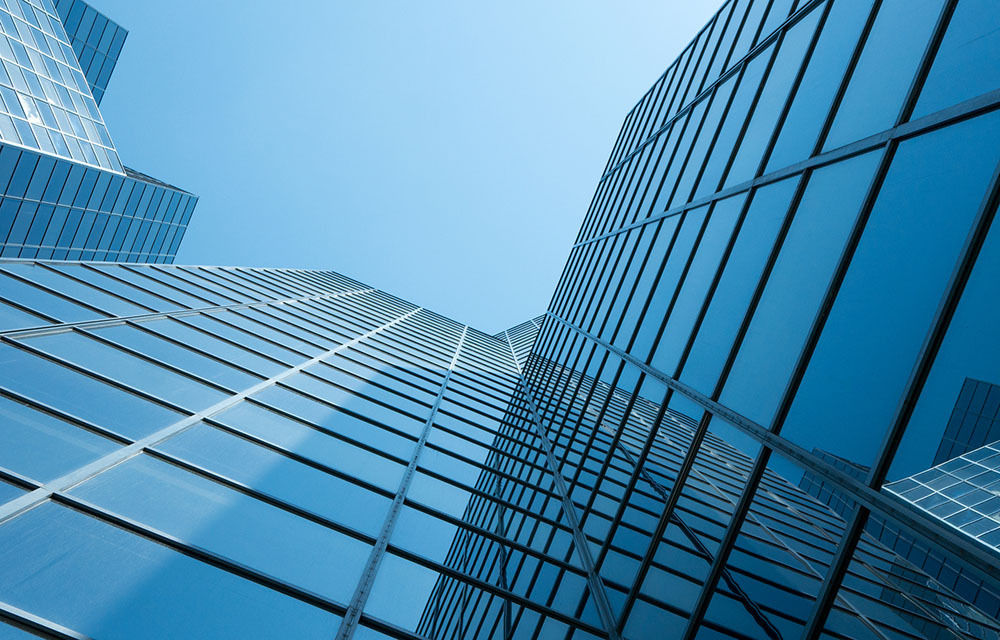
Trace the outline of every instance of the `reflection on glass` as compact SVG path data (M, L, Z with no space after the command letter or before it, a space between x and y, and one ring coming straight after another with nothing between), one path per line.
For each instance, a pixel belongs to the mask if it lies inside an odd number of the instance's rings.
M875 22L853 74L823 149L830 150L879 132L894 125L943 3L943 0L887 0L882 2Z
M786 421L783 433L808 449L817 447L868 466L877 452L951 274L1000 153L1000 114L995 112L902 143L899 147Z
M368 545L164 462L142 455L115 466L72 490L74 495L185 541L313 592L344 603L349 601L369 554Z
M918 118L1000 87L1000 14L991 0L961 0L953 13L914 111L913 117Z
M879 154L873 153L822 168L811 175L728 378L721 397L722 403L761 424L769 425L821 300L860 208L861 201L868 188Z
M328 638L339 617L189 557L68 508L46 503L0 526L0 600L94 638L129 640L139 637L237 639L264 637ZM59 562L54 562L46 549L59 549Z

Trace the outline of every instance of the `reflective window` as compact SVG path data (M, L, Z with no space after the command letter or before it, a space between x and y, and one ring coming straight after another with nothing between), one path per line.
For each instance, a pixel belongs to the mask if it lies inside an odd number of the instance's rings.
M72 301L13 278L5 274L0 269L0 291L3 297L29 309L63 322L76 322L106 318L108 315L83 306ZM44 323L34 323L35 325Z
M840 80L843 75L870 10L871 0L865 0L860 4L856 2L834 2L830 9L816 45L770 156L765 174L810 157L816 144L820 129L826 120Z
M953 13L943 40L938 50L912 117L917 118L995 89L1000 85L1000 15L994 2L990 0L961 0Z
M192 410L200 410L218 402L227 397L226 393L213 389L181 375L75 332L64 332L29 338L25 342L32 346L98 373Z
M252 403L244 401L232 409L213 417L213 419L266 442L300 455L333 469L353 476L394 492L399 484L404 467L378 455L257 406Z
M880 152L875 152L820 169L811 175L734 364L721 398L723 404L766 426L770 422L833 273L872 177Z
M188 462L208 469L235 481L335 521L360 530L373 536L378 534L388 510L390 500L347 481L237 436L209 426L201 424L176 436L159 445L158 449Z
M788 179L762 187L756 191L740 229L733 249L727 261L680 379L706 395L712 395L722 369L728 357L733 341L745 314L786 213L793 192L798 180Z
M72 490L72 494L197 546L334 600L348 602L368 557L370 547L359 541L148 456L140 455L115 466Z
M365 612L408 630L415 631L425 615L425 610L432 601L436 584L443 578L436 572L388 553L383 559L378 571L375 582L365 607Z
M687 272L679 286L679 290L659 342L655 348L652 360L653 367L669 375L673 375L682 352L686 345L699 311L718 268L721 257L728 244L746 195L740 195L718 202L713 209L692 258Z
M775 58L735 156L725 182L726 186L738 184L755 177L765 149L771 138L777 120L786 102L793 82L802 64L803 56L812 38L820 11L815 9L785 33Z
M157 638L243 639L253 637L286 637L328 639L340 618L294 599L67 508L47 502L0 526L0 600L94 638L130 640L155 632ZM59 549L58 561L53 561L51 549Z
M940 301L1000 153L1000 113L996 112L906 141L900 145L788 417L784 434L810 448L815 446L864 465L869 465L890 421L933 316ZM866 429L844 430L842 425L869 425Z
M18 308L6 303L0 302L0 331L41 326L49 323L46 319Z
M911 475L929 468L938 461L936 454L954 411L964 403L970 405L969 415L978 413L984 418L963 426L962 434L952 438L978 444L987 432L992 433L990 419L994 414L991 384L1000 384L1000 370L996 367L1000 359L1000 337L994 329L997 325L996 283L1000 270L1000 226L995 219L985 242L921 394L893 463L890 481ZM990 382L982 388L990 390L971 398L961 398L968 379ZM973 405L983 408L977 412Z
M181 345L169 342L151 333L142 330L147 324L143 323L139 328L122 324L93 330L94 334L186 371L235 391L240 391L258 383L263 379L247 373Z
M61 410L130 438L138 439L181 419L182 415L141 398L17 348L1 345L0 350L0 379L7 389ZM115 412L106 411L108 406L115 406Z
M0 466L40 482L47 482L72 471L110 452L119 446L115 442L4 397L0 396L0 422L3 426L0 430Z
M25 494L25 490L4 481L0 479L0 504L6 503Z
M823 149L828 150L841 146L894 126L942 5L942 0L885 0L881 5L876 20L851 79Z

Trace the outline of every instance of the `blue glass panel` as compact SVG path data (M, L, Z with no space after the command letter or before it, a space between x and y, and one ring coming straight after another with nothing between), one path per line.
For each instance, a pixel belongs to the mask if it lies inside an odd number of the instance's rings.
M0 269L0 291L5 298L18 303L30 309L64 322L73 322L100 319L108 316L77 304L69 300L40 289L32 285L5 275Z
M227 397L226 393L209 387L193 380L76 332L63 332L25 339L25 343L70 362L191 410L196 411L211 406Z
M72 490L72 494L197 546L329 598L343 602L349 601L369 555L369 545L159 460L141 454L113 467Z
M15 347L4 345L0 347L0 382L5 388L99 425L130 438L142 438L182 418L180 414L113 387ZM113 405L114 411L106 410Z
M834 2L824 24L819 38L769 159L765 173L796 163L810 156L816 144L820 129L827 118L833 99L851 56L855 45L870 11L872 0L864 0L860 5L856 2Z
M1000 338L996 331L999 310L996 300L996 284L1000 275L1000 226L995 219L986 240L917 404L893 463L889 481L908 476L931 467L952 413L967 377L996 384L1000 382L997 364L1000 360ZM984 408L983 412L989 416L991 412ZM976 433L982 428L977 424Z
M712 152L707 161L695 194L696 199L715 193L719 187L721 179L736 145L738 136L749 112L750 106L760 86L761 79L774 47L770 46L748 62L742 71L742 75L728 111L723 119Z
M746 311L789 205L797 180L788 179L773 183L756 191L723 272L682 373L681 380L707 395L713 394L719 376L729 354L732 344Z
M746 196L742 194L717 202L714 206L683 281L668 319L653 353L652 366L669 375L673 375L709 288L716 274L722 255L726 248Z
M371 592L365 607L365 612L411 631L416 629L421 620L426 606L431 603L435 587L441 577L438 573L388 553L382 561Z
M801 66L804 53L811 40L821 11L815 9L785 33L741 142L725 181L726 187L738 184L755 177L765 149L770 140L778 117L786 102L793 82Z
M912 117L917 118L1000 87L1000 12L993 0L962 0L955 9Z
M844 246L870 182L879 153L872 153L818 170L810 178L729 376L721 398L723 404L766 426L770 422Z
M253 637L328 639L340 618L336 616L178 553L160 545L67 508L47 503L0 526L0 600L92 637L111 640L198 638L242 640Z
M36 640L40 637L33 634L13 626L0 621L0 640Z
M941 8L943 0L888 0L883 2L824 146L824 150L833 149L889 128L894 125Z
M239 437L206 425L201 424L168 440L157 448L184 460L216 472L230 479L322 516L375 536L382 526L390 500L347 481Z
M21 496L25 494L25 490L4 481L0 479L0 504L3 504Z
M247 402L242 402L235 407L213 418L240 431L344 473L351 475L393 492L397 489L404 467L378 455Z
M784 433L807 448L817 447L863 465L869 465L891 420L905 384L955 264L1000 153L1000 113L995 112L904 142L900 145L788 417ZM845 429L843 425L867 425L863 428Z
M224 386L235 391L247 389L260 382L263 378L246 373L224 363L163 339L132 326L123 324L94 330L95 334L119 344Z
M0 301L0 331L4 331L30 327L36 327L48 324L50 323L39 316L27 312Z
M4 425L0 432L0 466L4 467L40 482L46 482L70 472L110 452L119 446L112 441L4 397L0 397L0 421Z
M21 263L3 265L4 270L14 273L32 281L64 294L72 298L79 299L112 315L124 316L148 313L148 310L116 297L107 294L97 289L80 283L41 266Z

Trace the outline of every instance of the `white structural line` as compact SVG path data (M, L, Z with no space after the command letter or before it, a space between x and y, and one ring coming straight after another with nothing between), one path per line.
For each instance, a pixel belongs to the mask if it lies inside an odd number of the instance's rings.
M294 298L279 298L247 303L238 303L192 308L181 308L167 311L127 316L119 316L74 322L58 323L33 327L0 331L0 336L15 338L22 338L61 332L75 328L92 329L116 325L128 322L139 322L166 317L181 317L222 310L236 310L318 300L332 299L377 291L375 289L362 289Z
M255 385L225 399L199 412L184 418L152 434L114 451L90 463L48 483L12 501L0 506L0 523L40 504L55 494L63 492L116 465L187 430L202 420L227 410L246 398L348 348L369 337L401 322L421 311L423 307L412 310L343 344L339 345Z
M414 452L401 480L377 540L371 551L365 567L336 636L336 640L348 640L352 638L359 623L361 614L371 592L378 569L385 555L387 546L412 481L422 451L427 440L453 371L465 342L469 327L465 325L448 368L423 429L421 435L414 448Z
M554 487L561 500L562 509L568 524L571 528L574 541L583 568L586 572L592 599L610 640L620 640L621 636L617 633L617 621L592 557L588 541L580 527L575 507L570 497L549 440L543 430L535 401L524 379L522 370L517 360L513 346L508 336L508 345L517 368L519 384L523 390L535 434L539 439L545 454L549 469L553 476Z

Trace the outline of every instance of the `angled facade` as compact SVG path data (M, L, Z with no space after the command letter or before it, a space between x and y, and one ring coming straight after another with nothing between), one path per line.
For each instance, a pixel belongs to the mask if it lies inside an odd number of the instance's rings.
M997 448L976 438L991 433L1000 345L996 284L1000 274L1000 12L983 0L729 0L627 115L545 314L491 336L334 272L42 260L0 261L0 638L306 638L427 640L864 639L1000 639Z
M122 165L98 107L128 32L80 0L61 0L54 5L50 0L8 0L0 6L0 132L0 257L163 263L173 261L198 197Z

